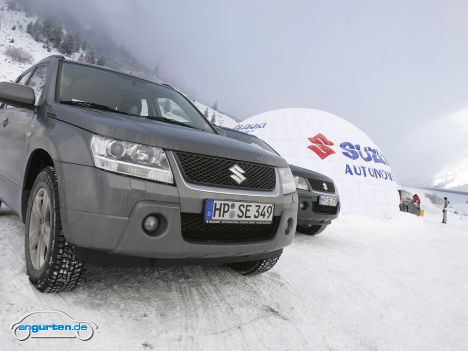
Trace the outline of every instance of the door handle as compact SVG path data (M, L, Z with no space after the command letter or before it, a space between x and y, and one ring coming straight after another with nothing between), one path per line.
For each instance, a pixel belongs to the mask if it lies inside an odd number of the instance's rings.
M9 123L9 121L7 117L6 119L2 121L2 126L5 128Z

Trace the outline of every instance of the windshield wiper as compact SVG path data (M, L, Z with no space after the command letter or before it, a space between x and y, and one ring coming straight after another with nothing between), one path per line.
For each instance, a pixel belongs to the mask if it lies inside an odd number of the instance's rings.
M163 122L186 127L193 129L199 130L202 131L206 131L203 129L201 129L179 121L164 117L160 116L146 116L143 118L147 118L151 120L155 120Z
M60 103L65 104L78 106L82 107L91 108L112 112L121 112L114 108L104 105L96 103L83 101L75 100L66 100L64 101L60 101Z
M204 131L204 130L179 121L164 117L160 116L141 116L136 114L128 113L119 110L105 105L89 102L77 100L66 100L64 101L59 101L63 104L73 105L88 108L92 108L112 112L132 116L154 120L181 126L197 130Z

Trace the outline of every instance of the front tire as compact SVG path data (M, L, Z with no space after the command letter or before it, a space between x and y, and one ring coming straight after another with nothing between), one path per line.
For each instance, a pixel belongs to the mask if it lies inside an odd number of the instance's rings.
M297 231L304 234L313 236L321 233L326 229L327 225L315 225L311 226L297 226Z
M74 246L66 241L63 232L61 223L59 198L56 174L53 167L46 167L37 177L29 197L26 220L25 251L27 273L32 284L41 292L59 292L73 289L79 284L84 272L84 265L76 259Z
M281 255L277 255L279 256L275 256L260 260L244 262L233 263L226 265L236 271L245 276L256 275L263 273L268 271L274 267L278 261Z

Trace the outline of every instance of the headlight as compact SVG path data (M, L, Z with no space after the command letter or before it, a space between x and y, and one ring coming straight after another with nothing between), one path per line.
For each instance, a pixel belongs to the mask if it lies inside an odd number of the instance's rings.
M137 144L94 135L91 141L91 148L94 159L95 165L98 168L128 175L152 180L172 184L174 183L173 176L166 154L163 149L155 147Z
M308 191L309 190L309 186L305 178L299 176L295 176L294 178L295 180L296 188Z
M279 172L282 183L283 190L283 194L287 194L292 193L296 191L296 185L294 177L290 169L291 168L278 168Z

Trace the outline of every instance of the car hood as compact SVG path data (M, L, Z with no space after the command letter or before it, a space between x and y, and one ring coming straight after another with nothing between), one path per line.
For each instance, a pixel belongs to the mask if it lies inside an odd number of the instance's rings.
M292 165L290 165L291 170L294 176L298 176L306 178L314 179L318 179L318 180L330 182L334 183L332 179L320 173L311 170L296 166Z
M138 117L128 116L122 114L58 104L49 106L48 113L50 117L60 120L99 135L132 142L159 147L169 150L188 152L269 165L279 167L288 167L287 163L283 158L245 143L219 135L184 127Z

